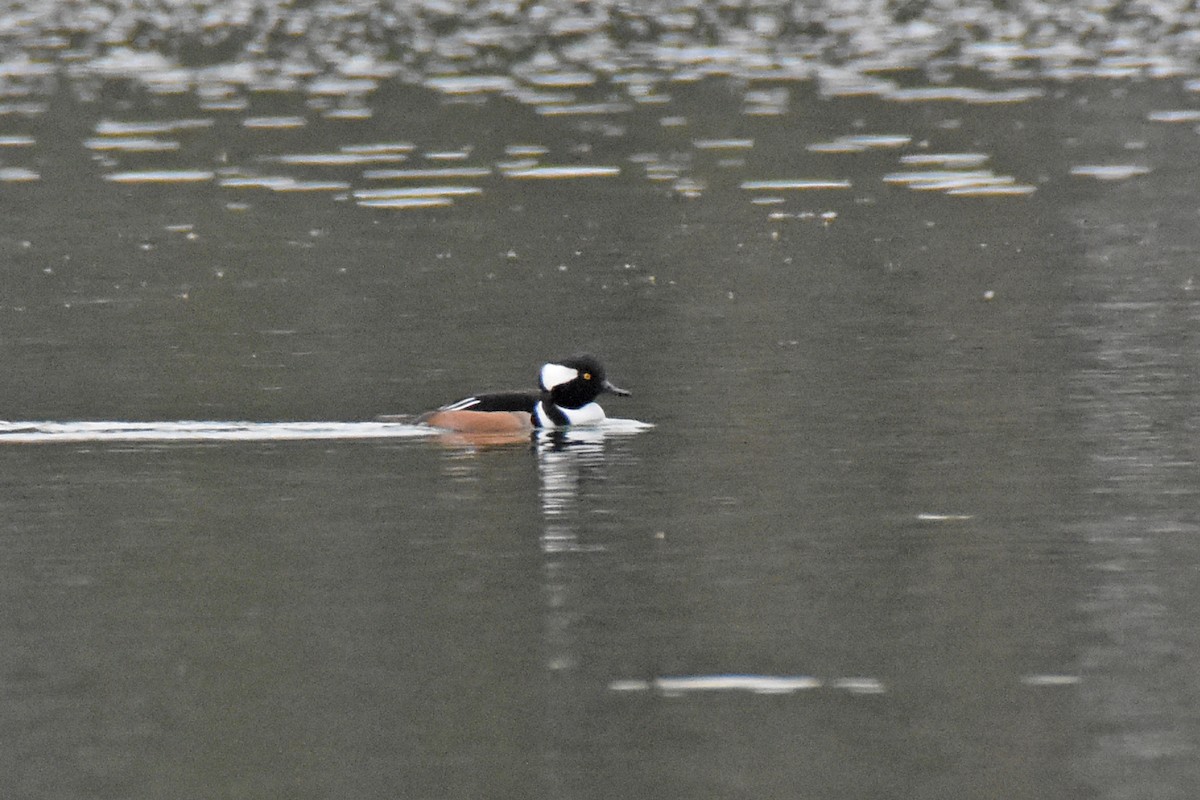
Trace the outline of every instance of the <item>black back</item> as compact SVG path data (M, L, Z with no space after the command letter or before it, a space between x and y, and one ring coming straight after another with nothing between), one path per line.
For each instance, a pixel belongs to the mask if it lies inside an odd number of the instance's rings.
M461 410L488 412L510 411L515 412L533 413L536 404L539 399L538 395L524 392L503 392L499 393L480 394L451 405L446 408L460 407ZM467 404L473 398L476 402Z

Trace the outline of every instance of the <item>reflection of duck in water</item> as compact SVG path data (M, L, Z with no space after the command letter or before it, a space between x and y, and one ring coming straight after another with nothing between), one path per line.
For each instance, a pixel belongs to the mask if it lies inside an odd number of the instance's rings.
M539 392L512 392L481 394L468 397L419 416L417 422L439 429L464 433L497 434L527 433L536 429L550 429L581 425L595 425L605 420L605 412L594 400L604 392L626 397L631 393L615 386L606 379L604 369L598 360L588 355L579 355L564 360L545 364L539 372Z

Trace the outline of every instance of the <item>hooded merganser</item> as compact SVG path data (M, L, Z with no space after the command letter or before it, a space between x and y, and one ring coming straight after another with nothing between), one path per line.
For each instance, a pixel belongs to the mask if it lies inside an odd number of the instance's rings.
M632 393L615 386L606 379L603 366L591 355L580 355L543 365L539 374L539 392L512 392L481 394L465 398L418 417L417 422L445 430L473 433L506 433L528 431L538 428L556 428L574 425L593 425L605 420L604 410L593 401L604 392L626 397Z

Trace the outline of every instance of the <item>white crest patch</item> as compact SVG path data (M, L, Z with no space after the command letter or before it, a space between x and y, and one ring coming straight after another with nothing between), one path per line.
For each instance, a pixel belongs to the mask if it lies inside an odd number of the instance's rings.
M549 391L558 386L573 380L578 377L579 374L577 370L559 364L547 363L542 368L540 374L540 382L543 390Z

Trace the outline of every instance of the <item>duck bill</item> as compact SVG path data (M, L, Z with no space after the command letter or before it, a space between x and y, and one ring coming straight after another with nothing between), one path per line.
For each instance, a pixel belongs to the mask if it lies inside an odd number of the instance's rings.
M602 391L619 396L626 397L631 396L631 392L616 386L605 379L602 386Z

